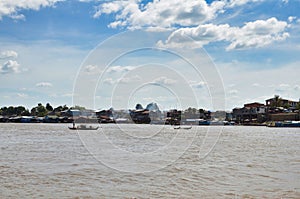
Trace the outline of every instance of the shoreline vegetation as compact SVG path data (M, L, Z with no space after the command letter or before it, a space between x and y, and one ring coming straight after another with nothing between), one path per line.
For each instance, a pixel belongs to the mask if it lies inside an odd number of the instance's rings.
M231 112L221 111L212 112L208 110L190 107L185 110L180 110L174 109L161 111L156 103L150 103L144 109L141 104L137 104L134 110L131 109L115 110L111 108L107 110L92 110L78 105L71 107L65 105L54 108L49 102L45 106L41 103L30 109L30 110L23 106L16 106L2 107L0 110L0 123L4 123L8 122L15 123L92 123L126 123L149 124L162 124L179 125L183 124L194 125L242 125L265 126L269 125L275 122L292 121L299 121L300 115L300 102L298 102L284 99L276 95L272 98L266 100L266 104L255 102L246 104L241 108L234 108Z

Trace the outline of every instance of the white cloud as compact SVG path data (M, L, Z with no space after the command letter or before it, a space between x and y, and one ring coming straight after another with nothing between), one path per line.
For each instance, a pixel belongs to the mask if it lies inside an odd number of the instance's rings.
M25 20L25 15L21 14L14 14L10 15L10 19L11 18L15 20Z
M281 84L280 84L273 89L277 92L281 92L281 93L289 91L291 87L289 86L291 85L283 83Z
M205 0L174 0L170 1L166 0L160 0L162 1L154 0L153 2L149 2L145 5L138 3L141 1L135 0L129 0L127 1L120 1L106 2L99 5L98 9L94 15L95 18L99 17L103 14L109 14L116 13L116 20L109 25L113 28L120 26L126 26L130 29L135 29L153 27L168 28L179 25L182 26L188 26L195 25L211 20L215 18L218 12L222 11L225 5L225 1L216 1L208 5Z
M230 95L237 95L238 93L238 91L234 89L233 90L229 90L228 93Z
M154 80L153 83L161 84L166 85L171 85L177 82L176 81L176 80L171 79L164 76L160 77Z
M18 54L18 53L12 50L8 50L6 51L2 51L0 54L0 59L13 58L17 58Z
M294 16L290 16L289 15L288 20L290 23L294 21L294 20L298 18Z
M84 67L84 68L87 73L91 73L92 72L98 67L94 65L88 65Z
M104 80L103 81L104 84L108 84L111 85L115 83L115 82L112 78L108 78Z
M29 96L27 94L23 93L17 93L17 96L21 98L27 98Z
M36 84L36 87L52 87L53 85L51 83L47 82L40 82Z
M79 2L93 2L95 0L79 0Z
M0 73L5 74L12 73L16 73L20 72L19 66L20 66L17 61L9 60L5 62L0 68Z
M83 70L84 70L84 72L90 75L96 74L94 75L99 75L99 74L101 71L100 67L99 67L96 65L88 65L86 66L85 66Z
M208 22L216 18L219 13L225 12L225 9L243 5L250 3L264 1L262 0L226 0L214 1L210 4L203 0L162 0L154 0L145 4L144 4L139 0L117 0L115 1L102 3L98 6L93 18L97 18L104 14L115 14L115 20L108 27L115 28L121 26L130 29L148 28L152 31L166 29L175 28L179 26L183 27L194 26Z
M113 67L109 67L107 70L108 73L112 73L117 72L121 73L122 72L127 72L132 70L136 68L137 67L129 66L111 66Z
M44 7L53 6L56 2L63 1L65 0L62 0L18 0L1 0L0 3L0 21L4 15L12 18L15 19L24 19L24 15L17 13L21 10L30 10L28 9L34 10L38 10L42 7Z
M76 96L73 94L75 93L68 93L61 95L64 97L68 97L68 98Z
M199 82L190 82L190 85L195 88L203 88L208 84L205 82L201 81Z
M279 87L283 88L287 88L291 86L288 84L280 84Z
M135 76L127 77L123 77L116 80L115 80L111 78L107 78L104 80L103 81L104 84L112 85L116 83L120 83L124 84L137 82L142 80L142 78L140 76L136 75Z
M141 81L142 79L140 76L136 75L135 76L129 77L124 77L119 79L118 82L121 83L129 83Z
M285 40L290 35L286 32L285 32L288 27L288 23L284 21L279 21L273 17L266 20L259 20L252 22L248 22L242 27L231 27L230 25L226 24L217 25L211 24L200 25L196 27L188 28L181 28L173 32L168 38L165 42L160 41L156 44L161 47L179 47L188 46L198 48L211 42L222 41L226 41L231 43L227 46L227 50L240 49L250 48L261 47L268 45L275 41Z

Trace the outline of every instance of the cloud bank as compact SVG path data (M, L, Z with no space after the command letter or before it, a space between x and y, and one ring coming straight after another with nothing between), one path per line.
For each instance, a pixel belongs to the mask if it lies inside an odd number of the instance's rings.
M159 40L158 45L161 46L182 47L183 45L187 45L193 47L201 47L211 42L221 41L225 41L230 43L226 49L228 50L249 48L262 47L272 43L272 42L285 40L289 35L289 33L285 31L288 27L288 23L284 21L280 21L273 17L266 20L259 20L252 22L248 22L242 27L232 27L228 24L224 24L218 25L210 24L200 25L196 27L192 28L181 28L173 32L168 38L165 42Z
M119 0L115 1L100 3L94 15L94 19L104 15L114 15L115 20L109 24L110 28L124 27L131 30L138 29L142 29L150 31L162 31L171 30L173 31L165 41L160 41L156 44L160 47L180 47L185 46L199 48L212 42L227 42L230 44L225 48L228 50L254 48L266 46L274 42L286 40L289 36L287 30L290 25L285 21L280 21L275 16L268 19L251 21L247 22L241 27L235 26L228 24L213 24L214 19L231 9L237 7L252 3L260 3L265 0L226 0L214 1L210 4L203 0L174 0L170 1L166 0L155 0L144 4L137 0L132 0L124 1ZM294 21L290 18L286 20L290 22Z
M24 19L25 17L24 15L19 13L20 10L38 10L42 7L50 7L56 5L54 4L60 1L65 1L63 0L1 0L0 3L0 20L5 16L9 17L13 19L19 20L20 19Z

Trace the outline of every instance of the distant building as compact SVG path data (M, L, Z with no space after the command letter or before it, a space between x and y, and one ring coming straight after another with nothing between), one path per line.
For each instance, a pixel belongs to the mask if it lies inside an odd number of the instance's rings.
M275 97L266 100L266 106L271 107L284 107L292 109L296 109L297 105L299 102L286 99L280 98L280 96L278 95L273 96Z
M150 124L148 123L155 124L163 124L163 120L164 116L161 111L160 111L158 106L156 103L152 102L147 105L146 108L142 108L144 107L140 104L137 104L135 108L135 110L129 110L129 114L131 119L134 123L143 124Z
M131 110L130 113L131 118L134 123L141 124L148 124L152 121L151 120L149 115L150 111L146 109L141 109L137 110Z
M234 108L232 112L232 120L236 121L235 122L244 124L245 123L261 123L265 122L267 118L266 115L266 110L267 110L265 105L257 102L252 103L244 104L244 107L242 108Z
M106 110L96 111L96 115L98 119L98 122L101 123L115 123L114 116L113 118L113 113L112 109L108 109L110 110Z
M171 111L167 112L167 116L166 119L165 124L176 125L180 125L181 120L181 116L182 112L177 110L178 109L172 109L174 110L169 110Z
M299 120L299 114L297 108L297 106L299 102L291 100L281 98L279 95L275 95L274 97L266 100L267 112L267 119L270 121L276 121L295 120Z
M253 103L244 104L244 107L253 108L265 107L265 105L261 103L255 102Z

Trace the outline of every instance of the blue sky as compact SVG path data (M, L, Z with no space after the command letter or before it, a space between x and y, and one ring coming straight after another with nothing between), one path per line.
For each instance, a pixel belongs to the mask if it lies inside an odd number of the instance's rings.
M50 102L54 106L77 103L92 108L108 108L112 105L116 108L133 108L136 102L141 102L144 106L154 100L163 108L185 108L189 106L196 106L214 110L224 108L228 110L246 103L256 101L261 102L277 93L285 98L296 100L300 99L300 25L300 0L231 0L209 1L202 0L146 1L133 0L127 1L48 0L20 1L1 0L0 5L0 106L23 105L30 108L40 102L44 103ZM201 76L193 76L193 68L181 59L183 54L190 60L195 62L201 72ZM123 55L116 53L132 47L151 47L157 50L141 50ZM224 99L226 106L216 105L215 98ZM89 96L94 99L83 101L79 96ZM177 57L168 52L178 52ZM117 34L129 31L123 36ZM187 93L180 93L183 89ZM162 49L167 51L156 51ZM219 82L221 86L216 86Z

